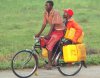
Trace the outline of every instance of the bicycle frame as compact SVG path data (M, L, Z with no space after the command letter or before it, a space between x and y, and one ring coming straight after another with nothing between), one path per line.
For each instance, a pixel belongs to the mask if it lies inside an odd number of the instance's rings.
M17 76L21 78L25 78L31 76L34 72L35 74L36 69L37 71L38 65L38 59L41 55L42 57L42 54L40 55L42 48L40 45L39 38L35 38L35 41L32 47L32 50L27 49L23 50L20 51L15 54L12 60L11 66L12 68L13 73ZM65 41L63 39L62 37L56 44L53 49L52 55L53 53L52 58L52 64L53 64L55 68L56 66L58 70L62 75L67 76L72 76L78 73L80 70L83 64L84 67L86 67L85 62L83 61L78 62L80 63L75 62L77 63L71 63L67 62L69 63L64 62L63 57L62 59L63 55L62 48L65 43ZM24 61L20 59L17 59L23 62L18 65L21 65L21 68L27 66L27 65L33 57L34 60L33 65L33 69L32 70L29 74L25 75L25 76L21 74L16 72L16 68L14 66L18 64L13 62L15 62L15 58L17 62L17 60L16 57L20 55L22 53L28 53L29 55L28 56L29 58L24 57L23 59L27 59ZM74 67L72 66L75 65L76 69L75 71L73 71L75 69L72 69L72 70L73 72L69 73L68 74L66 68L63 72L63 66L70 66L68 65L72 64L71 67L72 68ZM46 60L45 61L43 57L43 61L44 60L47 65L48 62ZM69 70L68 72L70 72Z
M62 55L62 44L61 46L62 39L61 39L56 43L55 48L56 48L54 52L54 48L53 50L52 61L53 63L55 61L57 65L58 56L61 55ZM39 38L37 38L36 37L35 42L33 46L32 52L34 52L35 50L36 54L40 55L41 52L39 52L43 49L42 48L40 45ZM41 49L39 51L36 49ZM47 63L48 63L46 60L44 61ZM57 50L60 49L59 51ZM56 47L56 45L57 45L57 46Z
M57 66L57 60L58 60L61 55L62 57L62 49L64 41L62 39L64 38L62 38L55 44L58 44L53 47L55 48L56 48L54 52L54 48L53 50L52 61L53 63L54 61ZM42 47L40 45L39 38L35 38L35 42L33 46L32 52L34 52L35 50L36 54L40 55L40 51L36 50L38 49L42 50ZM87 67L85 63L85 61L81 61L83 66L86 67ZM46 60L44 61L47 63L48 63ZM72 44L70 41L69 44ZM59 51L59 49L60 49L60 50ZM56 47L55 47L55 46L56 46Z

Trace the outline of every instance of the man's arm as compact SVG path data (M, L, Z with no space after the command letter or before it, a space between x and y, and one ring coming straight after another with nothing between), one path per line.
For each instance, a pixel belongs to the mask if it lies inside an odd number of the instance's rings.
M47 23L46 17L44 13L44 15L42 27L40 31L36 36L35 34L35 37L39 37L45 28Z
M46 26L46 24L43 24L41 29L40 32L36 35L35 36L35 37L39 37L45 28Z
M78 22L77 24L74 20L73 25L76 30L75 35L72 41L75 43L76 43L76 42L81 35L82 33L82 29L78 24Z

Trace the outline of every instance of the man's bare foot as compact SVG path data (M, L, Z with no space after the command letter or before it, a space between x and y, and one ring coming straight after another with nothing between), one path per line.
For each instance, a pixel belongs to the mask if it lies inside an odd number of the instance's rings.
M48 64L46 64L45 67L47 70L52 70L52 66Z

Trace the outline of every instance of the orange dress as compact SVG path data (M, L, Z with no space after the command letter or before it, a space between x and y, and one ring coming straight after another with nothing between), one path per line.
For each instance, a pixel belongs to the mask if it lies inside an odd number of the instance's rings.
M74 28L76 31L74 37L72 41L76 42L78 39L82 34L82 29L77 22L74 21L74 19L70 19L70 21L69 19L66 25L66 27L69 31L71 29L69 28Z

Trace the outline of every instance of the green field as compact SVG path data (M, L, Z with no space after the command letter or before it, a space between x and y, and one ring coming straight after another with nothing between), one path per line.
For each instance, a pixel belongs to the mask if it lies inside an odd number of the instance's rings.
M28 48L31 49L33 42L33 32L36 33L40 30L42 23L43 14L44 10L44 5L46 0L0 0L0 69L5 68L10 68L10 64L12 56L18 51L24 49ZM55 6L54 4L54 8L58 10L61 14L62 16L63 12L63 9L68 8L72 8L74 11L75 12L74 19L82 26L85 33L85 37L84 42L86 44L87 48L88 54L94 53L96 55L89 56L87 60L87 63L91 64L100 64L100 47L99 49L100 43L100 39L99 41L100 33L100 13L100 0L54 0ZM48 26L45 31L44 30L43 35L47 35L46 34L49 28Z

